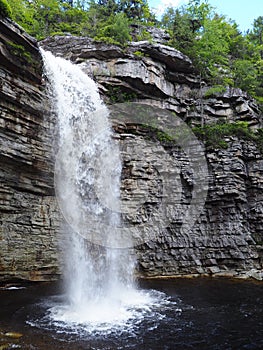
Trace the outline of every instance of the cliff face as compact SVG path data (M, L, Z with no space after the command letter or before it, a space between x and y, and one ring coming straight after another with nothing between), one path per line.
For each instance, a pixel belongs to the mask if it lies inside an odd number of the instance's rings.
M179 230L184 214L191 200L193 176L185 155L177 146L135 125L124 122L116 127L122 151L123 163L122 195L127 202L131 201L134 193L145 203L133 216L124 218L132 226L138 226L157 213L162 197L160 193L160 173L155 164L164 164L166 155L175 166L170 171L176 169L180 182L180 213L173 213L169 223L157 222L158 238L137 246L138 274L146 276L201 274L215 274L262 277L263 162L262 155L254 142L231 137L225 140L229 146L225 149L207 149L206 158L209 171L209 188L206 202L201 215L190 231L183 233ZM59 220L53 194L51 136L52 125L48 111L48 103L41 80L41 58L35 42L10 22L0 21L1 47L0 73L2 77L0 108L1 134L1 185L0 278L50 279L56 278L58 271L57 248L56 241ZM131 100L166 109L191 125L199 124L204 120L208 123L214 121L247 121L254 130L261 126L262 117L254 101L241 91L233 89L220 96L206 97L208 88L202 85L194 72L190 59L179 52L160 43L150 44L146 42L133 43L124 50L116 46L97 43L88 38L68 37L48 38L40 44L43 48L73 61L96 80L102 95L107 103L125 102ZM152 147L145 147L145 140L153 140ZM23 53L17 54L17 44Z
M1 78L0 99L0 205L0 279L6 279L21 278L31 280L44 280L56 277L57 269L56 227L57 223L54 213L53 171L51 145L49 132L48 111L48 103L42 83L42 69L41 56L36 42L24 33L22 29L13 23L6 20L0 20L0 74Z
M139 272L146 276L188 274L247 275L262 278L263 158L255 143L232 137L225 139L228 149L207 149L206 157L209 173L209 188L205 206L200 217L190 231L182 233L180 227L191 198L193 177L185 155L176 147L159 138L155 138L155 145L145 151L145 138L150 136L138 127L125 124L116 128L120 135L124 170L122 194L124 198L130 190L134 195L145 199L145 204L136 214L126 220L134 226L146 223L155 212L162 199L157 189L160 175L152 176L157 163L163 164L164 152L172 158L173 166L178 170L181 183L181 213L174 213L168 224L164 224L161 219L157 221L158 231L157 238L139 246L137 250ZM201 84L193 69L190 59L179 52L160 43L136 42L123 50L116 46L97 43L87 38L64 37L46 39L41 45L55 54L67 58L79 65L96 80L107 103L124 102L128 100L139 101L149 105L167 109L191 125L200 125L203 119L207 123L219 121L247 121L253 130L262 126L262 117L255 102L239 89L230 89L220 96L209 97L209 88ZM147 185L139 187L140 181ZM139 153L143 148L145 152Z
M185 121L194 124L200 123L200 118L202 113L207 122L226 119L230 121L240 120L248 121L251 126L259 126L262 121L258 108L252 99L239 89L230 89L220 96L212 98L203 97L209 93L209 87L203 86L195 73L190 59L177 50L162 44L150 43L146 41L134 42L125 49L112 45L97 43L88 38L69 37L61 37L49 38L40 43L43 48L67 59L81 66L85 72L92 76L99 85L101 92L105 97L106 102L124 102L131 99L142 100L146 103L149 98L150 103L174 112Z

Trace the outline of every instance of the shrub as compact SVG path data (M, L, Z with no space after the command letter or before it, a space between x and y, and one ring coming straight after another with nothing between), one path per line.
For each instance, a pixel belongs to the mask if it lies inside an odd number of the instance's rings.
M137 95L135 92L129 91L124 91L118 86L110 86L108 89L107 96L109 97L110 103L114 104L115 103L121 103L134 101L137 97Z
M140 58L145 56L145 54L143 52L139 51L135 51L133 54L138 57Z
M219 94L223 94L226 90L226 86L220 85L214 85L205 92L205 97L210 97L217 96Z
M109 43L113 43L122 46L126 46L131 39L130 31L129 22L128 18L123 14L122 13L118 13L113 18L113 16L109 18L108 23L107 23L102 27L100 29L98 33L94 39L98 41L103 41Z
M261 151L263 150L263 133L262 129L259 129L255 132L249 129L247 122L238 121L234 123L221 123L206 125L203 127L197 126L199 127L192 128L197 137L204 142L207 147L218 148L227 148L228 145L225 139L226 137L235 136L241 139L247 140L251 140L255 142Z
M11 9L10 5L8 4L7 0L0 0L0 18L11 17L12 12Z
M104 36L97 35L99 36L95 36L94 39L95 42L103 42L107 44L121 46L121 43L110 37Z

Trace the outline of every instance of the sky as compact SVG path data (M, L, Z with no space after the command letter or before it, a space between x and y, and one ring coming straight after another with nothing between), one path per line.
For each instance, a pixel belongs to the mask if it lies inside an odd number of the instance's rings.
M208 0L209 4L216 8L216 12L220 14L225 15L230 19L234 20L238 24L239 28L243 33L252 28L253 20L260 16L263 16L263 0ZM156 9L157 14L161 15L168 6L176 7L189 2L186 0L148 0L149 6Z

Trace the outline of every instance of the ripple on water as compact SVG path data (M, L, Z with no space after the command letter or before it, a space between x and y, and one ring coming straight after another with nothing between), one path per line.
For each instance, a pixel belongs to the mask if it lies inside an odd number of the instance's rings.
M178 305L179 300L175 301L162 292L154 290L147 291L141 290L133 290L124 297L111 304L107 303L107 299L84 305L81 309L73 307L57 297L51 299L47 302L44 302L36 306L42 309L42 316L27 321L28 324L34 327L54 331L58 334L63 334L82 337L93 336L107 336L117 334L129 333L129 336L136 336L136 332L142 323L150 331L157 328L159 322L167 317L167 310L172 309L176 309L177 315L181 314L182 310Z

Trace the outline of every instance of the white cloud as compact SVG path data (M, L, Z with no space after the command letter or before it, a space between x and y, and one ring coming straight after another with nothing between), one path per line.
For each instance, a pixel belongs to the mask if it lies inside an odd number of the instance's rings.
M154 8L154 13L158 16L162 16L166 9L166 8L171 7L176 7L181 5L187 1L185 0L161 0L159 4Z

